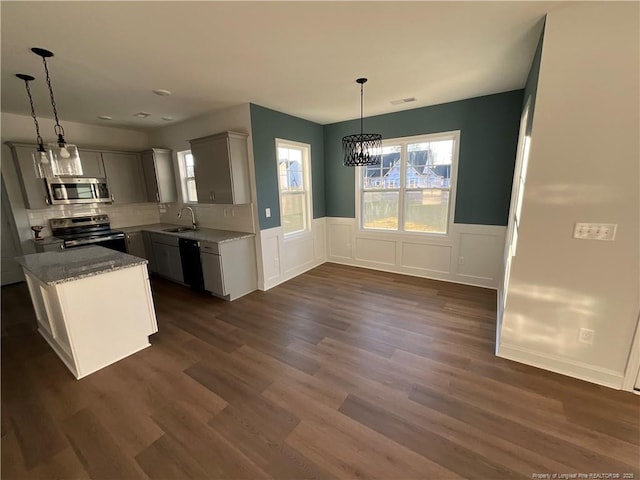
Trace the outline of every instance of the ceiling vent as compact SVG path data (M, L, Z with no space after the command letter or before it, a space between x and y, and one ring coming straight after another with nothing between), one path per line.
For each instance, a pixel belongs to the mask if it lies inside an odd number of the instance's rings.
M406 103L408 103L416 101L416 98L414 97L407 97L409 98L405 98L391 101L390 103L393 105L398 105Z

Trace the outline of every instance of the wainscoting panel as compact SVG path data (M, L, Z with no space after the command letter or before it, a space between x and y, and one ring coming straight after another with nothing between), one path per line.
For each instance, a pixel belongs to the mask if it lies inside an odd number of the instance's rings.
M396 265L396 245L394 241L384 240L379 240L368 238L360 238L356 237L355 243L356 247L355 252L355 259L376 264L389 265Z
M482 225L454 224L448 236L434 236L410 234L363 231L358 228L356 219L327 217L326 224L327 244L329 248L326 260L330 262L358 266L392 272L497 289L502 268L502 256L506 227Z
M409 268L414 268L427 271L427 272L450 273L451 265L451 246L445 245L431 245L420 243L401 242L402 255L401 256L401 266Z
M282 226L259 231L261 249L263 278L265 282L259 282L259 289L267 290L306 271L326 262L326 227L325 218L313 219L312 233L284 240Z

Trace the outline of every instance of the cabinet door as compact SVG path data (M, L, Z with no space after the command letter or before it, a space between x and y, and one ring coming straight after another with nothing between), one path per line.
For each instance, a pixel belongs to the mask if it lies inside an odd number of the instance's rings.
M146 151L142 153L142 165L144 178L147 194L147 200L150 202L159 202L160 200L159 191L157 183L157 177L154 159L154 155L152 151Z
M147 258L146 255L144 241L143 237L142 232L131 232L126 234L126 245L128 254L142 258Z
M97 151L77 150L80 156L82 167L83 172L83 176L88 177L103 178L105 177L104 166L103 166L101 153Z
M153 242L153 248L156 265L157 273L165 277L181 283L184 282L179 249L180 248L160 243Z
M175 178L174 167L171 150L165 149L153 149L153 153L158 193L159 191L159 199L160 203L173 203L177 201L177 191Z
M152 233L145 231L143 231L142 234L143 241L145 253L146 253L146 257L149 261L148 268L150 272L157 273L158 271L155 258L155 254L153 246L152 237L151 239Z
M141 162L139 154L127 153L103 152L102 157L110 191L114 204L137 203L147 202L147 196L143 178Z
M219 255L201 252L201 259L205 288L205 289L217 295L224 296L226 293L224 283L221 259Z
M48 204L45 185L45 181L39 177L37 179L32 155L36 150L36 146L20 145L10 145L14 159L26 208L29 209L39 209L46 208Z
M166 149L153 149L142 153L142 164L145 183L147 190L147 198L149 202L172 203L177 202L177 191L173 165L171 151Z
M232 180L230 167L228 137L213 137L206 140L194 141L191 145L191 152L194 156L196 189L199 203L233 204Z

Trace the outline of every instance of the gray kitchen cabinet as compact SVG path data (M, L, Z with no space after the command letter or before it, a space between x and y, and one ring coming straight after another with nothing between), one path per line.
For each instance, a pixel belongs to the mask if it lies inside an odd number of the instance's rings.
M191 152L194 156L196 189L199 203L230 204L246 204L251 202L247 146L247 134L236 132L225 132L214 135L190 140Z
M41 241L33 241L36 253L49 252L53 252L53 251L57 252L63 250L64 248L62 239L58 240L50 238L52 239L48 239Z
M173 203L177 201L177 193L171 150L154 148L153 149L142 152L142 165L147 195L147 201L151 202L168 203Z
M219 243L200 241L200 253L205 289L215 295L232 301L257 289L257 274L254 237L248 237Z
M152 233L147 231L142 231L142 236L145 253L148 261L148 268L149 272L156 273L157 269L154 252L153 250Z
M139 232L130 232L125 234L127 253L131 255L147 259L144 241L143 237L142 232L138 231Z
M35 145L12 143L8 142L7 144L11 149L20 183L20 186L25 203L26 209L39 209L46 208L48 205L45 183L43 179L37 178L32 154L37 151Z
M218 248L218 244L201 242L200 249L200 254L205 290L206 290L218 296L223 297L227 294L224 283L224 274L222 268L222 263Z
M101 152L94 150L83 150L79 149L78 151L81 161L83 173L83 176L87 177L104 178L105 174Z
M143 177L141 161L139 154L123 152L102 152L102 159L111 196L114 204L139 203L147 202L147 195Z
M181 283L184 282L178 239L176 236L153 233L151 236L154 259L155 261L156 273L171 280Z

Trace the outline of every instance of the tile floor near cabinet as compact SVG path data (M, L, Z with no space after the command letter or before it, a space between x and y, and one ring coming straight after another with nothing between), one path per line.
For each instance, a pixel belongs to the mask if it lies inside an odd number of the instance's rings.
M90 478L94 479L273 478L487 479L530 478L535 474L632 474L639 478L640 397L494 357L495 291L329 264L325 264L267 292L256 292L230 303L155 278L152 283L160 332L150 338L153 346L77 382L35 330L35 319L24 284L2 288L2 479Z

